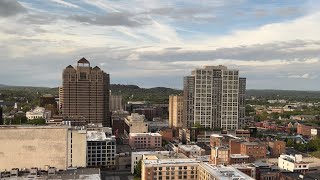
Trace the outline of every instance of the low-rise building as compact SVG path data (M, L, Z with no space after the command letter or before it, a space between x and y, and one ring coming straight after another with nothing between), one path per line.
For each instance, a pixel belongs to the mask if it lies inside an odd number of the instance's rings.
M157 149L162 147L162 136L158 133L130 133L129 136L129 145L134 149Z
M197 176L198 176L197 180L231 180L229 179L238 180L254 180L253 178L247 175L236 168L231 166L217 166L211 165L207 163L200 163L198 168L198 172Z
M251 158L251 157L247 155L235 154L230 154L229 163L230 164L238 164L249 163L253 162L253 158Z
M134 172L134 168L135 170L136 166L140 160L142 160L144 155L161 154L161 155L169 157L169 158L173 156L174 154L175 156L175 153L170 151L141 151L139 152L132 152L131 157L131 171L132 175Z
M157 113L157 108L151 107L145 107L141 108L138 108L133 110L133 113L136 113L144 115L145 117L148 121L152 121L154 118L159 117L160 117L160 114ZM167 125L168 127L168 124Z
M54 167L61 170L65 170L70 167L86 167L86 152L87 148L86 143L86 130L72 128L65 126L0 126L0 171L9 170L13 168L23 169L24 168L28 170L34 167L40 169L44 169L49 166Z
M229 164L229 160L230 154L229 148L225 147L216 147L211 149L211 163L214 165L227 165Z
M148 132L156 132L160 130L160 129L167 128L168 126L168 120L163 120L160 118L155 118L151 121L148 121Z
M49 110L47 110L43 107L37 107L31 110L26 112L26 116L28 120L37 119L49 119L51 116L51 111Z
M115 161L117 169L118 170L130 170L131 164L131 154L128 152L124 153L120 153L115 155Z
M282 154L285 153L286 145L287 144L283 141L277 140L275 141L270 141L268 142L268 146L270 150L270 153L271 157L278 157Z
M200 147L196 145L184 145L180 144L182 145L178 145L178 152L185 154L188 157L201 156L205 155L205 150Z
M311 126L300 124L298 124L297 129L297 133L304 136L311 136L311 129L313 129L313 127Z
M309 167L309 165L307 162L303 162L301 154L297 154L295 155L280 155L280 157L278 159L278 164L279 168L285 170L293 172L304 172L308 171Z
M105 132L101 131L88 131L87 134L87 166L92 167L97 167L114 168L115 166L116 145L116 141L115 136L111 136L107 137Z
M197 180L197 169L199 165L200 161L196 161L198 160L192 158L184 159L159 159L156 157L152 158L154 159L151 158L147 160L142 160L141 176L141 180L160 179L165 180L163 179L179 180L183 179L190 180Z
M248 130L238 129L240 130L236 130L235 133L236 137L250 137L250 131Z
M251 164L234 164L231 166L237 169L247 175L253 178L253 179L257 179L256 176L256 167Z
M256 162L252 164L256 169L256 179L259 180L278 180L279 174L279 168L274 166L271 164L266 163L262 162Z
M147 133L148 131L148 123L147 123L144 115L140 115L137 113L133 113L125 119L125 132L126 134L133 133Z
M242 142L240 146L240 154L245 155L247 155L253 157L255 159L261 159L266 158L267 150L266 146L263 144L256 142Z
M159 135L160 134L162 135L162 139L168 141L172 141L173 139L173 129L171 128L163 128L159 131Z
M222 143L223 139L223 136L222 136L218 134L212 134L210 137L210 145L213 149L213 147L218 147L223 146L223 141Z

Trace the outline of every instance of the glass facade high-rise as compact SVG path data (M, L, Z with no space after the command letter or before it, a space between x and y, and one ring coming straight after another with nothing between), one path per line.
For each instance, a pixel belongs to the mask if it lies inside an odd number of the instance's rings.
M184 78L184 122L185 127L200 126L206 128L220 128L228 130L241 128L244 120L245 104L244 100L246 84L246 78L239 78L239 70L231 70L224 66L207 66L202 69L197 69L192 71L192 75Z
M88 123L101 123L105 126L110 126L109 98L109 94L110 80L109 74L107 74L98 67L96 65L93 69L90 65L90 62L83 58L77 62L77 66L75 68L70 65L64 69L63 74L63 82L62 86L59 91L59 95L62 113L62 115L70 118L75 117L81 116L85 118Z

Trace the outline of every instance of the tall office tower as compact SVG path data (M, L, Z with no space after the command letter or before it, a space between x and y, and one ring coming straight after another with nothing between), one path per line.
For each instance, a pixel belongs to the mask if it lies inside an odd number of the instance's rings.
M78 116L82 116L86 119L87 123L101 123L105 126L110 126L109 98L109 91L110 81L109 74L107 74L98 67L90 68L90 62L83 58L77 62L76 69L70 65L64 69L63 74L63 83L62 87L59 91L60 95L60 100L62 107L62 115L67 117Z
M0 107L0 125L3 125L4 124L3 119L3 112L1 104Z
M245 112L245 106L246 106L245 102L246 86L246 78L241 78L240 76L239 81L239 95L238 100L239 98L239 105L238 103L239 109L239 124L238 128L240 128L240 129L245 127L246 123Z
M184 82L183 107L183 126L184 128L191 127L194 125L194 89L195 77L191 76L186 76L188 77L184 77Z
M186 122L186 127L191 127L197 125L207 128L220 128L228 130L238 129L240 125L240 121L244 121L244 112L245 104L244 99L246 78L239 78L239 74L238 70L232 70L220 65L221 66L207 66L202 69L197 69L192 72L192 76L188 76L184 78L184 104L185 102L184 114Z
M180 95L172 96L174 95L170 96L169 97L169 127L172 128L181 128L183 125L183 96L178 96Z

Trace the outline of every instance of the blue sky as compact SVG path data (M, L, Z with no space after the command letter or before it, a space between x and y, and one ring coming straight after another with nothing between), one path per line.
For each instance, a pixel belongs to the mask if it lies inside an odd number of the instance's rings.
M182 80L183 76L189 75L192 69L208 65L225 65L231 68L239 69L241 76L247 77L247 88L252 89L284 89L307 90L320 90L319 62L320 48L320 10L320 2L315 0L272 0L266 1L232 0L84 0L0 0L0 60L1 68L0 75L1 79L0 84L44 86L55 87L60 85L62 69L70 64L74 65L79 58L86 57L93 65L97 65L110 74L112 83L129 84L135 84L144 87L162 86L182 89Z

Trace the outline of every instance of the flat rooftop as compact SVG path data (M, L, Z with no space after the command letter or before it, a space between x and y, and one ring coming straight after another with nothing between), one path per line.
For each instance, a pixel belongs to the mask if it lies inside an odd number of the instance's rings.
M101 180L100 169L96 168L83 168L81 169L74 169L65 171L57 172L57 173L53 175L49 175L46 173L40 173L39 176L29 175L29 173L24 174L18 177L12 177L6 178L4 179L11 180L24 180L28 179L47 180L62 180L71 179L92 180Z
M243 180L254 180L254 179L247 175L243 173L237 169L231 166L214 166L207 163L201 163L200 166L206 170L208 172L215 177L220 180L228 180L232 179Z
M248 155L234 154L230 154L230 158L249 158L249 156Z
M169 154L174 152L172 151L140 151L136 152L132 152L132 155L139 155L154 154Z
M68 129L68 126L53 126L45 125L41 126L29 125L2 125L1 124L0 129Z
M242 144L247 145L263 145L257 142L242 142Z
M142 161L146 164L144 165L167 165L169 166L181 164L196 164L200 162L201 161L195 160L197 159L193 159L187 158L189 159L164 159L158 160L160 159L154 160L144 160Z
M167 159L179 159L188 158L187 156L182 153L177 153L172 152L168 153L163 153L147 154L143 154L146 156L144 157L151 156L158 157L156 158L160 160Z
M158 133L129 133L129 136L134 136L132 137L137 136L162 136Z
M114 136L108 137L106 136L105 132L95 131L87 131L87 141L106 141L110 140L109 141L113 139L113 137L115 138Z
M224 137L218 134L211 134L211 137L223 138L221 137Z
M178 149L179 148L185 151L197 151L204 150L202 148L196 145L178 145Z

